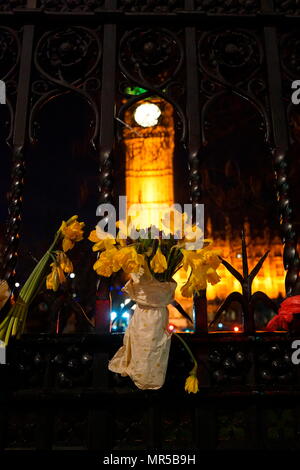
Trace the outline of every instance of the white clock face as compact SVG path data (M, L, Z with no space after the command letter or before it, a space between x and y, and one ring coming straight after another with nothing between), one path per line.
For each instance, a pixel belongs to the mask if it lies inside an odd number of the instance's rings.
M137 107L134 113L134 118L137 124L138 124L143 127L149 127L157 125L161 112L160 108L155 104L151 103L143 103Z

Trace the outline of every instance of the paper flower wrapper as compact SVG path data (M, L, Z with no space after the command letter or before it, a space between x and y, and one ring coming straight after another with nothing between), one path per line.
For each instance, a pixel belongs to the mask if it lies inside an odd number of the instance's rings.
M176 281L166 282L161 282L155 279L149 274L144 273L131 274L131 278L127 283L123 289L136 303L136 309L124 336L123 345L117 352L109 363L109 370L131 378L137 387L141 389L159 389L164 384L169 355L171 336L167 329L168 323L168 311L167 306L173 300L176 286Z

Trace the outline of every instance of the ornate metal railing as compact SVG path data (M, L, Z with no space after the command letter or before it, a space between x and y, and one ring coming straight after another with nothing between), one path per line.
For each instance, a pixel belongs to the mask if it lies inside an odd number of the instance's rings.
M273 163L284 252L283 262L286 270L286 293L291 296L297 289L299 262L292 208L298 203L291 200L288 176L289 118L291 82L300 78L296 48L300 41L298 1L261 0L224 2L189 0L96 0L88 2L77 0L14 0L0 4L0 78L7 83L7 120L6 139L11 148L13 165L6 239L4 276L13 281L19 249L26 153L37 135L37 116L51 97L70 92L77 94L87 103L94 116L91 142L98 150L100 185L99 202L112 201L116 194L114 183L115 109L117 91L117 74L122 73L126 80L170 101L180 116L180 138L188 151L190 198L195 203L201 202L202 183L199 171L206 133L208 104L213 102L220 93L230 90L249 102L261 118L268 153ZM206 292L195 298L196 334L187 337L200 363L200 394L194 398L183 394L183 383L189 362L174 339L165 389L157 392L142 392L134 389L128 380L109 375L106 362L120 344L121 336L109 335L108 286L100 285L98 296L104 316L97 326L97 335L59 336L27 336L9 346L7 366L1 366L0 418L0 447L5 449L28 448L48 449L53 448L115 449L138 448L258 448L299 447L299 367L291 364L291 338L286 334L254 333L251 318L247 318L245 335L207 334ZM165 81L151 80L147 71L152 67L150 49L155 41L169 46L160 51L159 61L164 72ZM146 32L147 44L137 56L132 48L136 39ZM210 43L211 57L201 55L201 48ZM73 64L71 51L77 48L77 65ZM183 92L174 96L170 82ZM169 50L176 59L171 65L167 55Z
M287 170L288 166L287 155L289 140L287 123L290 97L288 87L282 88L282 84L297 79L297 67L293 65L293 45L299 40L296 28L298 20L296 2L246 1L219 2L175 1L120 1L112 0L87 2L62 0L40 1L29 0L8 2L0 8L2 42L5 46L2 56L3 70L2 75L8 86L8 107L10 116L7 128L7 140L12 150L13 165L6 239L5 264L5 278L14 276L18 253L22 207L26 148L36 139L39 113L52 97L72 92L84 100L94 113L91 146L96 146L99 154L100 182L99 201L112 201L117 194L114 187L115 106L117 73L121 71L125 80L160 96L171 102L179 116L180 131L178 136L187 148L190 180L190 193L193 203L201 202L202 181L199 171L209 118L205 111L223 93L229 90L246 100L261 117L269 153L273 159L274 177L277 186L278 208L284 247L283 265L287 271L286 282L287 296L295 292L299 269L296 232L293 223L292 207L297 201L291 201ZM205 293L195 300L197 313L197 331L207 331ZM164 48L158 48L160 73L156 77L148 73L154 66L154 58L149 46L164 43ZM213 44L209 58L199 52L209 44ZM78 53L75 65L70 52L74 47ZM282 32L287 24L292 31L286 34ZM168 19L168 29L159 22ZM182 90L178 95L174 94L174 87ZM225 27L221 24L225 17L227 22ZM139 51L134 45L139 39ZM220 49L220 41L227 46ZM133 29L138 17L138 27ZM141 18L146 27L140 26Z
M8 353L9 364L0 368L1 380L0 409L0 448L8 450L20 449L59 450L129 450L162 449L166 450L189 449L299 449L299 366L291 363L293 337L285 334L228 335L215 333L209 336L186 335L188 340L199 362L200 393L190 397L183 390L187 372L191 366L190 360L180 343L173 337L171 355L165 386L159 391L139 391L128 378L122 378L108 371L107 362L121 342L121 335L27 336L10 346Z

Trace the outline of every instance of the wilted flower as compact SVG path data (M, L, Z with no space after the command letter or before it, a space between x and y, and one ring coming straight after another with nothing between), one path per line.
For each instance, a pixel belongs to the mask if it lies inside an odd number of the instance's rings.
M47 289L55 291L57 291L61 283L62 284L67 281L66 280L64 273L62 269L58 264L53 262L50 266L52 267L52 269L51 273L47 275L46 281L46 285Z
M81 241L83 238L83 227L85 226L84 222L78 222L77 217L79 216L74 216L68 222L63 221L60 230L63 236L62 247L65 252L73 248L75 243L76 242Z
M57 262L61 268L65 273L69 273L73 272L73 265L71 261L66 254L62 251L58 251L57 253L56 251L56 256Z
M192 370L191 370L190 374L187 378L185 384L185 391L189 393L197 393L199 390L199 385L197 375L197 366L196 364Z

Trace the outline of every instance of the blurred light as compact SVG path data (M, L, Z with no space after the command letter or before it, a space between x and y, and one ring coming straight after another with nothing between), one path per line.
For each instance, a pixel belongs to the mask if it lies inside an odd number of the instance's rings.
M125 299L124 304L127 305L130 301L130 299Z
M117 330L118 327L115 325L113 325L112 328L112 330Z
M70 273L70 278L73 278L71 279L75 278L75 273L71 272L73 273Z
M242 259L242 254L241 253L237 253L236 256L236 257L240 259L241 257Z
M20 287L20 283L19 282L15 282L15 287L18 287L16 288Z
M48 310L48 304L44 302L42 302L38 305L38 309L43 312L49 311Z
M136 304L132 305L131 309L134 310L136 309Z
M116 312L114 311L112 311L110 315L111 321L114 321L117 316Z
M148 103L143 103L139 105L136 109L134 113L134 118L137 123L138 124L143 127L149 127L157 125L158 121L158 117L159 118L161 114L161 110L160 109L156 104L147 102Z
M122 309L124 307L124 303L121 303L120 306Z
M127 320L130 316L130 315L127 311L123 313L122 316L123 318L127 318Z
M134 95L135 96L145 93L147 90L144 89L140 87L134 86L130 87L126 87L124 91L125 91L126 94Z
M223 328L223 323L219 322L221 323L218 323L218 328Z
M235 326L234 329L235 332L238 332L239 331L239 327L237 326Z
M168 327L168 331L171 332L175 330L175 326L173 324L169 324Z

